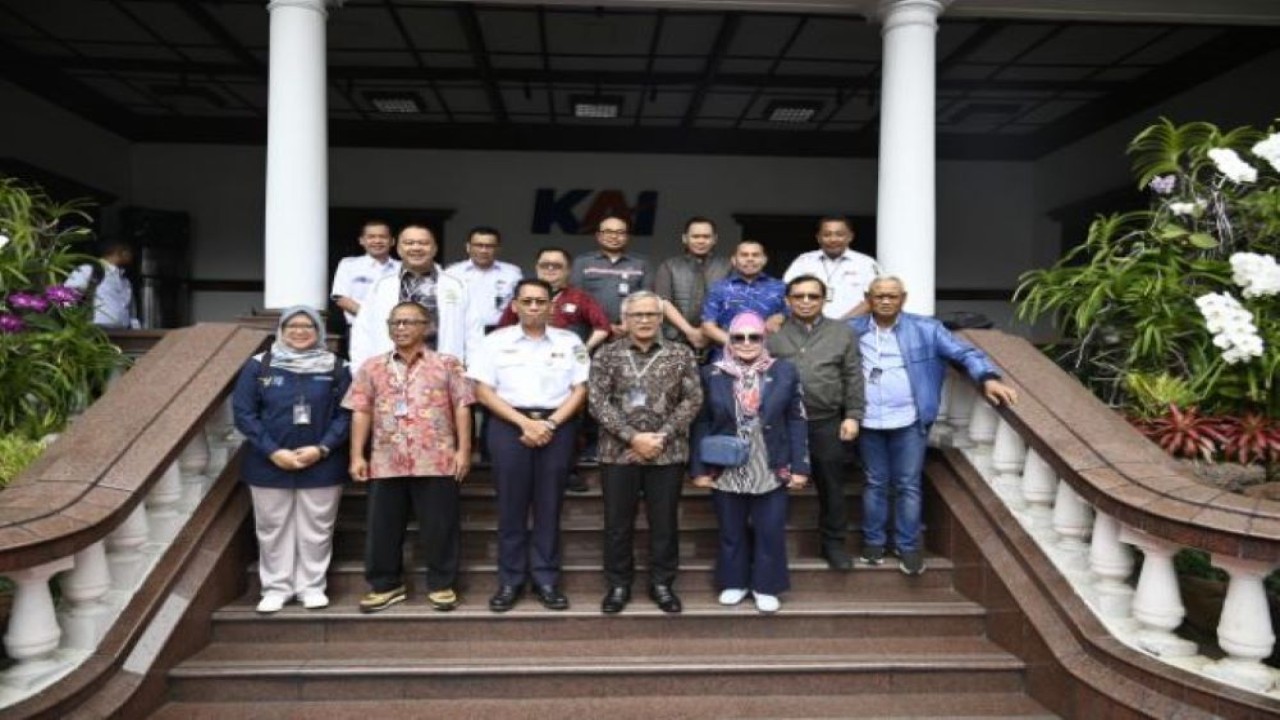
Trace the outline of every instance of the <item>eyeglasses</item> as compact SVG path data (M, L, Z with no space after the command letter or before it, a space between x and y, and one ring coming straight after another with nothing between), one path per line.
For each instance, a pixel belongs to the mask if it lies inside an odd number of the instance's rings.
M748 344L757 344L763 342L763 335L751 333L734 333L729 336L730 342L735 345Z
M499 246L497 243L481 243L472 242L468 243L469 247L474 249L489 250L495 249Z
M316 326L311 323L302 324L298 323L292 323L284 325L284 330L295 330L316 331Z
M632 319L650 321L659 319L663 315L659 312L629 312L626 316Z
M536 268L543 270L552 270L563 269L566 267L564 263L545 261L537 263Z
M806 300L811 301L823 299L823 295L819 293L792 293L789 297L796 300Z
M628 230L624 229L600 229L598 234L613 236L624 236L628 235Z
M421 319L391 319L387 321L387 326L393 328L404 327L409 327L427 325L429 321Z
M894 301L903 298L902 294L876 294L869 297L876 301Z
M528 307L531 306L542 306L550 303L550 299L539 297L523 297L516 300L520 305Z

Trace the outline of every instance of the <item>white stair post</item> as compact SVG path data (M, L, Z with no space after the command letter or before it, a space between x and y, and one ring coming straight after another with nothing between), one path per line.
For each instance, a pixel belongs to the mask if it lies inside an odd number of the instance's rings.
M1093 588L1095 602L1099 615L1120 625L1126 622L1132 623L1132 603L1134 592L1127 582L1135 564L1131 548L1120 541L1120 527L1117 519L1099 510L1095 515L1089 557L1090 568L1098 579Z
M50 578L57 573L72 568L75 562L69 556L38 566L9 572L7 576L15 583L16 587L7 629L3 640L6 653L17 663L0 675L0 682L17 689L29 689L60 672L65 664L55 656L63 633L58 623L49 583Z
M141 550L149 538L149 525L144 503L138 503L126 520L107 536L106 545L112 588L126 594L131 593L141 581L147 568L148 556Z
M999 416L995 409L984 400L978 399L974 404L968 432L972 445L966 452L972 464L987 481L991 482L993 472L991 456L999 422Z
M177 461L171 463L153 486L145 500L151 541L161 544L169 544L179 531L184 521L179 505L183 494L183 486L179 464Z
M977 394L973 386L965 380L951 374L947 385L948 407L948 423L951 429L949 436L951 447L963 449L973 446L969 435L969 428L972 418L974 405L977 400Z
M1183 622L1185 611L1172 559L1179 548L1171 543L1123 525L1120 532L1120 541L1139 547L1144 554L1144 561L1132 602L1132 613L1141 626L1136 638L1138 647L1158 657L1173 658L1187 658L1196 656L1199 648L1192 642L1178 637L1172 632Z
M1059 482L1053 510L1053 529L1060 539L1052 549L1052 557L1056 560L1063 572L1074 579L1083 587L1088 585L1087 568L1088 537L1092 527L1092 509L1074 490L1067 481Z
M1029 449L1024 463L1022 479L1022 494L1027 505L1026 524L1029 533L1046 544L1056 541L1053 529L1053 504L1057 493L1058 479L1055 471L1041 455L1033 449Z
M178 460L183 486L181 506L185 511L192 512L200 503L211 484L206 472L209 466L210 455L207 439L203 431L195 432L187 444L183 447Z
M1228 657L1206 666L1203 672L1220 680L1258 692L1269 692L1275 688L1280 675L1277 671L1263 664L1262 660L1270 656L1276 642L1263 580L1275 568L1271 564L1213 554L1213 564L1227 572L1230 578L1217 631L1218 644Z
M75 553L73 568L60 577L60 586L67 605L60 614L64 631L62 646L71 649L89 651L94 649L105 632L111 609L102 600L111 587L111 576L104 542L100 540Z
M1026 444L1013 426L1004 419L1000 417L992 450L992 468L996 474L993 481L993 488L1011 509L1017 513L1026 509L1026 505L1021 486L1021 476L1027 452Z

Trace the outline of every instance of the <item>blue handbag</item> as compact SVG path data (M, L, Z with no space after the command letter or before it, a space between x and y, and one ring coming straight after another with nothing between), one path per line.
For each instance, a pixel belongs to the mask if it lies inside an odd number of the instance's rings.
M711 435L702 438L699 444L699 455L702 463L723 467L738 467L747 464L749 456L749 445L747 441L735 436L723 435Z

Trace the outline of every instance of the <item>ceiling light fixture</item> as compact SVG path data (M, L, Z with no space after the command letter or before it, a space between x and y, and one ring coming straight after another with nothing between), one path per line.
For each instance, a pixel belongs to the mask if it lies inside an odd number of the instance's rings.
M573 116L577 118L596 119L608 119L617 118L621 112L622 98L618 96L587 96L577 95L570 98L570 102Z
M793 124L810 123L822 107L822 102L801 100L796 101L788 100L778 100L770 103L764 110L764 118L770 122Z
M410 92L363 92L366 101L376 110L380 113L391 114L418 114L423 112L424 108L422 103L417 94Z

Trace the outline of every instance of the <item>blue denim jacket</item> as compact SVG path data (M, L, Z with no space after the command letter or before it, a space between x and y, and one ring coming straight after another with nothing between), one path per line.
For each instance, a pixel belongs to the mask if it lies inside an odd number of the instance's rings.
M1001 377L984 353L954 336L935 318L905 312L900 314L894 331L906 362L906 369L917 409L919 421L927 428L937 419L946 367L944 360L957 365L978 382ZM850 319L849 324L859 338L872 330L870 314Z

